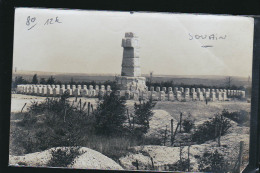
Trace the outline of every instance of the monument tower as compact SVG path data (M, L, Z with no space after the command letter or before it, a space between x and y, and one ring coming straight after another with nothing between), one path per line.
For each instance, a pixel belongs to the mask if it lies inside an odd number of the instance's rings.
M127 32L126 34L125 32L125 38L122 39L123 55L122 65L121 76L117 77L117 84L119 85L121 90L128 90L141 91L146 89L145 78L146 77L141 77L141 70L139 52L140 47L139 46L138 38L135 34L131 32Z

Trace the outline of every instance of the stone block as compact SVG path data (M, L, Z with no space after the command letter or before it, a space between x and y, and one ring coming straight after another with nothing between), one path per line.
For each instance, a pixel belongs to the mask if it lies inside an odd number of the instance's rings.
M181 91L177 91L176 95L176 99L179 101L183 100L182 99L182 95Z
M198 99L197 94L196 92L192 92L192 100L194 101Z
M53 96L59 96L60 94L60 88L58 87L59 88L54 88L53 91Z
M53 88L52 87L48 87L47 90L47 96L53 96Z
M169 91L168 94L168 100L170 101L174 101L174 93L171 91Z
M212 101L216 101L216 93L215 92L211 92L211 99Z
M162 92L163 90L166 94L167 91L166 87L162 87Z
M165 101L165 92L164 91L160 91L159 94L159 100L161 101Z
M198 97L200 101L204 101L205 99L203 93L204 92L199 92L198 95Z
M178 90L178 87L174 87L174 93L176 94Z

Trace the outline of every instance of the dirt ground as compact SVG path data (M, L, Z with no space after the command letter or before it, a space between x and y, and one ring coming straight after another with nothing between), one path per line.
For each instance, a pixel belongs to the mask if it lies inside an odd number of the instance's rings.
M196 126L212 118L216 114L221 113L224 108L231 112L243 110L250 112L251 104L244 101L224 101L208 102L208 103L197 101L182 102L176 101L173 102L169 101L158 101L154 108L154 115L150 122L150 128L146 136L160 136L167 126L169 133L170 119L174 119L173 125L175 129L179 120L180 113L182 113L184 119L190 114L195 120L195 126ZM126 169L135 169L132 163L137 160L144 165L150 164L150 157L153 157L155 166L174 163L174 158L179 158L179 147L165 146L139 146L134 148L137 151L134 153L130 153L126 156L120 158L121 166ZM232 159L236 159L238 153L239 141L244 141L245 144L243 158L245 158L243 164L245 167L248 156L249 144L249 127L240 126L232 120L232 127L226 135L222 137L222 146L220 149L226 157L232 156ZM44 101L47 97L34 96L18 94L12 94L11 107L11 112L20 112L26 102L26 105L23 110L24 112L30 106L33 101ZM194 157L203 153L204 150L213 150L217 143L216 141L209 141L203 144L191 146L191 161L196 169L198 166ZM98 100L97 98L91 98L79 97L77 100L81 99L82 103L86 102L90 102L94 108L96 107ZM140 101L127 100L126 104L130 113L134 111L134 104ZM76 97L72 97L68 100L75 104ZM147 152L149 156L142 154Z

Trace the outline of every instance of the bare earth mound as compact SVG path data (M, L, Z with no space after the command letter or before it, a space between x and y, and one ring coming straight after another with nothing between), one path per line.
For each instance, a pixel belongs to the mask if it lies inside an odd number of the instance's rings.
M81 155L75 158L71 165L67 166L70 168L87 169L98 169L117 170L123 170L123 168L118 164L114 161L106 156L94 150L85 147L81 147L79 151L80 151ZM10 155L9 158L9 165L12 166L18 166L23 165L33 167L46 167L51 158L51 151L54 149L63 149L66 147L60 147L56 148L52 148L41 152L39 152L27 154L23 156L14 156Z

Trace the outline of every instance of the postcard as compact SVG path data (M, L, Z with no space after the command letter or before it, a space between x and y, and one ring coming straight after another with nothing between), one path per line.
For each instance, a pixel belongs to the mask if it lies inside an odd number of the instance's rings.
M249 158L249 140L251 105L254 18L242 16L139 12L100 11L88 10L53 9L35 8L15 8L15 17L12 84L9 162L9 166L70 168L77 169L174 171L195 172L240 172L247 166Z

